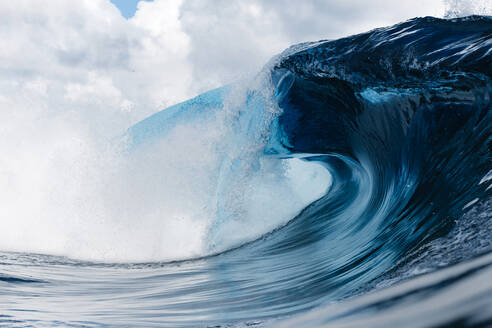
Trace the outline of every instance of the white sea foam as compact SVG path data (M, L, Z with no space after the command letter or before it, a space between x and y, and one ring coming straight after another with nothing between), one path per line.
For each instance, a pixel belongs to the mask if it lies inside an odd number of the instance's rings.
M444 0L445 8L445 18L454 18L467 16L472 15L492 15L492 0Z
M321 165L294 159L281 160L263 154L269 131L269 124L279 112L268 105L254 110L263 112L246 113L244 87L230 93L223 110L207 121L198 121L191 116L175 126L158 141L139 148L129 154L121 151L120 146L90 129L87 119L60 116L50 117L44 112L37 116L31 111L8 113L12 125L1 129L3 141L0 148L3 154L0 175L0 250L45 253L98 261L154 261L190 258L221 251L258 237L291 219L308 204L321 196L330 185L330 175ZM241 131L241 126L232 124L240 115L262 115L260 122L253 130ZM99 122L94 115L95 124L110 124L110 122Z

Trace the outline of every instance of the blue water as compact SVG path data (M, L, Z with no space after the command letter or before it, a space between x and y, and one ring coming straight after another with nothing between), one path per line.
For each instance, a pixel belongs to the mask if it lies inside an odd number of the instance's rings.
M25 327L264 327L395 327L492 326L492 224L490 172L492 168L492 17L473 16L457 19L420 18L344 39L301 44L292 47L270 61L254 82L232 85L212 91L154 115L130 128L119 140L125 157L137 158L142 150L157 152L161 141L176 137L179 125L193 123L198 128L219 121L235 132L227 135L227 145L214 146L220 164L214 172L215 219L208 229L206 248L200 255L146 263L101 263L33 253L0 253L0 326ZM260 172L267 172L261 177L275 176L276 162L294 160L324 168L330 175L327 190L287 220L278 220L276 227L237 239L231 238L256 221L240 226L240 222L253 210L237 205L239 181L247 181ZM315 175L297 188L303 195L322 182L321 175ZM256 199L258 208L270 207ZM266 213L262 225L270 220Z

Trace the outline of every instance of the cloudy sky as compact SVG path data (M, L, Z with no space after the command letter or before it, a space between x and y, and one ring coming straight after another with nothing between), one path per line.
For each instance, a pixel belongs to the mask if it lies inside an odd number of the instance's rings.
M274 55L295 43L340 37L395 23L418 16L441 16L455 8L461 15L492 8L492 0L305 0L301 1L281 0L142 0L18 0L0 2L0 35L2 42L0 49L0 121L11 123L0 130L0 138L13 139L12 132L46 129L58 120L69 126L91 130L91 134L111 136L118 135L132 124L159 110L208 90L255 73Z
M2 44L0 51L0 103L3 119L8 107L28 116L35 112L46 116L61 113L79 119L83 116L100 115L101 121L108 120L120 128L164 107L225 83L255 72L273 55L298 42L339 37L398 22L412 17L428 15L442 16L445 10L441 0L404 0L398 1L376 0L311 0L301 1L279 0L272 1L260 0L241 1L237 0L156 0L152 1L110 0L19 0L0 2L0 33ZM132 5L137 12L132 16Z

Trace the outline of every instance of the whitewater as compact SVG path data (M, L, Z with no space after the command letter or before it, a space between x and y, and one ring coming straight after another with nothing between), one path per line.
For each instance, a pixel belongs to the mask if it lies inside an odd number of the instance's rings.
M77 116L24 115L14 111L7 115L10 123L0 130L0 136L13 142L1 143L0 176L0 326L11 327L300 327L383 327L492 326L492 247L491 243L492 141L492 17L484 15L462 15L485 10L453 7L445 18L423 17L336 40L324 40L294 45L270 60L257 75L210 91L163 110L114 133L97 133L79 124Z

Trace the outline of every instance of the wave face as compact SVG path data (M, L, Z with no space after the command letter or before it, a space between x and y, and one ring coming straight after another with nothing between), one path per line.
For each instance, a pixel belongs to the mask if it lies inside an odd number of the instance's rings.
M0 253L0 300L0 323L8 325L119 326L225 326L349 326L353 327L467 325L491 324L492 284L488 278L492 269L491 239L492 57L492 17L472 16L457 19L417 18L401 24L334 41L322 41L295 45L271 61L255 80L217 89L154 115L128 129L119 148L128 164L123 172L147 171L136 190L149 188L154 196L164 189L159 185L168 183L166 209L179 214L181 208L193 213L192 219L179 221L182 228L172 231L177 223L168 226L163 238L178 234L173 243L188 245L180 239L187 232L201 240L189 250L166 258L179 260L133 264L94 263L53 256L15 253ZM174 171L162 179L158 167Z

